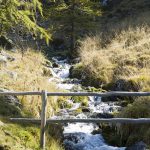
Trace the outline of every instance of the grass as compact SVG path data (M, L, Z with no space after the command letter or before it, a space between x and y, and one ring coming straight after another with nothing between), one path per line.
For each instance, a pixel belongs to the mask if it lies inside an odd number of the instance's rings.
M119 129L118 127L119 132L117 132L121 135L123 143L123 144L128 145L130 145L136 141L143 141L148 145L150 145L149 136L150 138L150 129L149 125L121 125ZM123 111L118 114L119 117L130 118L150 118L150 113L149 109L150 105L150 97L138 97L140 98L136 98L134 103L127 106Z
M44 64L46 64L46 59L44 55L40 52L31 50L29 50L24 54L23 58L20 52L15 53L11 52L7 52L8 54L9 55L15 58L15 61L11 62L7 62L7 66L1 66L0 71L0 79L1 85L0 85L2 89L8 89L14 91L37 91L46 90L52 92L56 91L55 85L53 83L49 83L48 80L51 76L50 71L44 71L46 70ZM41 97L39 96L22 96L18 98L20 99L20 101L23 106L24 110L25 111L29 113L36 117L39 117L40 113L41 101ZM54 111L58 108L57 104L57 100L53 98L47 98L49 99L48 104L48 116L53 115ZM14 74L18 77L15 78L10 74Z
M83 82L87 85L92 85L97 87L101 87L105 88L111 83L115 85L119 80L124 80L128 86L124 89L134 91L136 88L136 91L145 91L149 90L150 64L150 50L149 52L150 45L150 41L149 39L150 35L150 31L149 26L144 25L140 27L134 28L128 28L128 30L123 31L112 39L111 38L111 42L107 43L105 47L102 46L101 42L103 42L100 36L87 37L81 44L80 50L81 62L82 70L81 67L77 70L82 74ZM134 87L127 87L131 85ZM107 88L111 90L111 87Z
M13 61L7 61L6 65L2 64L0 67L0 89L5 89L13 91L37 91L46 90L50 92L56 91L56 87L53 83L49 83L48 80L51 76L51 73L46 66L47 60L43 53L38 51L34 51L29 49L24 53L23 58L20 51L15 52L5 51L8 55L16 59ZM26 125L20 124L14 124L8 121L7 118L12 117L34 117L39 118L41 111L41 96L17 96L22 106L21 108L11 104L5 103L5 99L2 95L0 98L0 122L4 122L4 125L0 125L0 148L2 147L7 150L18 150L22 149L31 150L40 150L39 143L40 127L35 125L27 124ZM60 140L61 137L55 135L55 129L54 133L50 136L47 128L46 141L47 150L63 150ZM60 101L58 103L57 98L48 98L48 103L47 116L50 117L59 109ZM60 100L65 101L67 100L64 97ZM54 139L54 135L58 137Z
M35 125L26 124L28 125L20 124L13 124L8 121L7 122L5 118L4 125L2 126L0 126L0 146L3 146L4 148L4 150L19 150L23 149L28 150L40 150L39 144L40 134L40 130L39 126ZM47 132L46 141L46 150L63 150L63 148L61 145L61 144L58 139L56 140L48 135L48 133ZM4 120L3 118L2 120Z
M98 88L102 88L105 90L128 91L150 91L150 25L150 21L149 17L150 13L147 6L150 4L148 0L141 1L139 0L134 0L131 2L122 0L120 4L116 7L112 8L111 12L106 12L107 17L103 16L104 21L101 25L100 32L95 35L91 36L87 36L80 44L79 53L81 58L80 67L76 66L73 71L74 71L76 77L81 76L83 84L97 87ZM103 134L106 140L111 144L121 146L128 146L133 144L139 141L144 141L149 147L150 143L149 140L150 134L150 130L149 125L123 125L119 126L110 127L106 126ZM132 100L124 98L125 102L125 106L123 111L117 115L120 117L131 118L143 118L141 117L149 118L150 113L149 106L149 98L135 98L135 96ZM128 15L123 17L123 12L130 12L131 8L132 8L134 15ZM113 16L109 19L109 13ZM122 13L118 11L120 9Z

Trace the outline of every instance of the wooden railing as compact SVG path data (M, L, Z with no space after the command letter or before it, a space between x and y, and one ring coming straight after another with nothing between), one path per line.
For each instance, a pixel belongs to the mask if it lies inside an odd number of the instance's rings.
M150 92L113 92L99 93L83 92L79 92L73 93L75 92L65 93L55 93L47 92L43 90L44 91L38 92L0 92L0 95L12 95L16 96L27 95L37 95L41 96L42 104L41 119L29 118L11 118L9 119L13 122L17 122L32 123L41 124L40 141L40 147L43 149L45 149L45 133L46 125L52 123L73 123L77 122L94 123L123 123L142 124L150 124L150 118L140 118L136 119L130 118L122 118L96 119L91 118L87 119L46 119L47 100L47 96L97 96L101 97L120 96L150 96Z

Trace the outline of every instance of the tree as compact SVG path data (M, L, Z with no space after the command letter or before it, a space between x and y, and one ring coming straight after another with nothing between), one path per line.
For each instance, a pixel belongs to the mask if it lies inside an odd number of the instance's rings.
M54 4L46 7L44 9L45 11L44 16L46 16L48 20L50 17L51 22L53 22L53 30L56 30L58 34L59 31L64 33L67 39L68 38L70 42L70 49L73 50L75 49L77 39L87 33L91 30L97 26L96 19L101 13L101 6L99 2L99 0L56 0Z
M2 35L9 31L8 30L13 28L14 27L19 24L23 26L28 31L36 36L40 36L41 40L43 38L45 38L47 43L49 42L50 36L45 29L44 29L37 24L36 19L36 15L38 14L42 15L42 4L38 1L40 0L0 0L0 35Z

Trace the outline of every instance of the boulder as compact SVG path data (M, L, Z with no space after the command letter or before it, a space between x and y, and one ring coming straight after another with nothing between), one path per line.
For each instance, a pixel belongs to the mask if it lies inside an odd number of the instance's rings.
M18 76L19 75L15 72L10 71L6 73L11 77L9 78L12 78L13 80L17 80Z
M2 65L6 66L7 62L7 57L6 57L2 55L0 55L0 65Z
M15 59L15 58L8 54L4 51L2 50L0 53L2 56L7 57L5 58L9 61L14 61Z
M52 66L54 68L59 68L59 64L55 63L53 63Z
M91 118L113 118L113 115L108 113L95 113L91 115Z
M0 64L2 65L6 65L7 63L7 61L14 61L15 59L15 58L9 55L3 51L1 51L0 54Z
M1 95L0 98L0 115L7 116L21 116L21 110L22 106L20 102L19 103L19 99L15 96L11 95ZM0 93L1 92L7 91L8 90L0 89Z
M89 108L83 107L82 108L82 112L85 113L90 113L91 112Z
M142 141L141 141L139 142L138 142L131 146L132 147L128 147L124 150L146 150L147 145Z
M4 36L0 36L0 46L8 50L12 49L13 47L13 42L11 40Z

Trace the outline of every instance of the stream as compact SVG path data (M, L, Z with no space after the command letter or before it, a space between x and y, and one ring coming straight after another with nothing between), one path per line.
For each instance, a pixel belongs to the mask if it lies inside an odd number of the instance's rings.
M99 128L97 124L91 123L69 123L65 125L64 126L64 133L63 131L64 137L64 142L65 150L125 150L124 146L120 148L118 147L109 146L103 138L101 134L92 134L92 132L98 130ZM111 113L118 111L121 107L114 104L116 103L112 102L103 102L101 101L101 97L88 97L88 106L82 112L77 114L73 113L73 112L81 107L81 103L77 102L76 103L72 100L68 98L68 103L70 103L72 107L70 109L66 108L60 110L57 116L53 116L52 118L82 118L101 118L104 116L111 116ZM67 59L63 60L59 60L59 56L52 59L58 66L55 68L50 68L52 73L53 77L49 79L50 83L52 81L56 83L58 89L67 90L73 92L79 92L83 91L82 86L79 80L75 79L70 79L69 76L69 70L71 66L68 62Z

